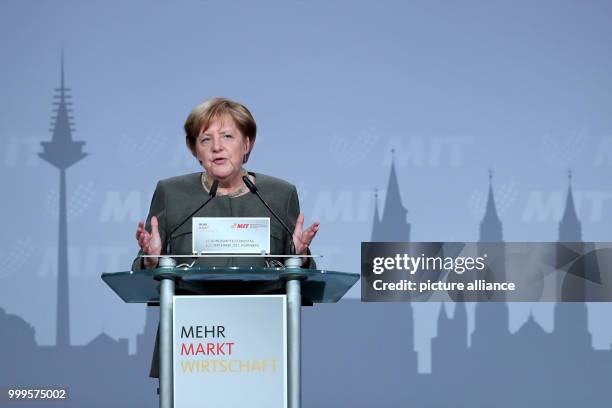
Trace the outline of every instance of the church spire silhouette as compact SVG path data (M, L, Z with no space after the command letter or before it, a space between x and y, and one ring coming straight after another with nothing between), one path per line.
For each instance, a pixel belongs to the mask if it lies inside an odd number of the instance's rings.
M582 237L581 223L578 218L575 206L572 188L572 173L570 169L568 172L568 187L564 211L559 226L559 242L582 242Z
M562 299L567 301L555 304L554 317L554 332L565 338L569 349L591 348L592 344L592 337L588 327L588 311L584 301L587 289L584 278L579 276L566 275L559 278L558 286ZM572 171L568 170L568 187L564 212L559 224L559 243L567 243L575 251L584 253L584 246L582 239L581 223L577 215L572 190ZM576 262L584 262L583 259Z
M498 215L493 188L493 172L489 169L489 190L485 213L481 221L479 240L477 247L479 256L488 256L488 261L496 265L495 269L487 269L483 272L479 272L475 278L498 282L506 282L506 270L505 266L506 258L505 248L503 244L503 225ZM509 332L509 309L503 292L493 292L491 293L479 293L477 297L497 301L486 303L477 303L475 310L475 329L472 335L472 345L478 348L484 352L493 353L494 351L489 343L497 342L500 346L507 340Z
M52 131L52 138L50 142L44 141L40 143L44 151L38 154L40 158L59 169L60 173L59 214L58 243L58 274L57 299L56 346L70 346L69 309L68 248L67 231L66 179L66 170L71 166L84 158L87 154L82 151L84 141L73 141L72 136L73 126L69 100L71 96L69 95L70 89L65 86L64 66L64 56L62 50L60 88L55 88L56 94L54 98L60 100L53 103L58 108L54 109L55 115Z
M394 150L392 150L392 159L389 179L388 183L387 192L384 209L383 215L392 214L398 217L405 219L407 211L401 202L401 198L397 176L395 168L394 157Z
M378 217L378 206L376 202L375 209L374 220L371 240L382 242L409 242L411 225L406 221L407 210L402 203L398 180L395 168L394 157L394 150L391 150L392 156L390 172L382 216Z
M480 224L480 235L479 242L503 242L503 231L502 224L497 211L493 189L492 181L493 177L493 173L491 169L489 172L489 186L487 202L484 216Z

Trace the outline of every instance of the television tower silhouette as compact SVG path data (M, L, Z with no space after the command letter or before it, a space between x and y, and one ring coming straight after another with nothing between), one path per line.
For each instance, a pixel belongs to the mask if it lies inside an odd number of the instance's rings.
M75 131L70 114L72 110L68 107L72 105L68 100L72 98L69 94L70 88L65 88L64 73L64 56L62 51L61 60L61 83L60 88L54 88L57 94L53 97L60 100L52 103L56 107L53 111L55 115L51 130L53 140L40 142L44 151L37 156L60 170L59 215L58 256L57 312L56 329L56 346L70 346L69 309L68 260L67 227L66 182L66 170L88 155L82 151L85 141L72 141L72 132Z

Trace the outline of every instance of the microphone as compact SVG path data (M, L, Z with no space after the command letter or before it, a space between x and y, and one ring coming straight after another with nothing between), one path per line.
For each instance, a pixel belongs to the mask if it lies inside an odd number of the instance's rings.
M245 184L250 191L256 195L263 204L274 217L283 227L288 233L290 238L290 249L291 255L296 255L295 245L293 241L293 232L289 230L287 226L272 209L267 203L261 196L258 191L258 189L254 183L249 179L248 175L244 175L242 178Z
M166 254L170 255L171 242L173 238L173 234L183 225L194 215L200 210L206 206L216 195L218 189L219 183L218 179L214 179L209 192L209 198L201 205L181 221L177 226L172 229L168 235L167 243L166 248Z

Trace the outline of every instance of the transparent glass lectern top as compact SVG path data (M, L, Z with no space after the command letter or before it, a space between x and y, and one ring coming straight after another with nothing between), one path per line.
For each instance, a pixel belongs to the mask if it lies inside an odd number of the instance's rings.
M285 283L288 277L299 277L301 281L302 298L313 303L324 303L337 302L360 278L360 274L343 272L294 268L234 267L178 267L107 273L102 273L102 279L127 303L159 302L159 286L161 277L169 277L175 280L175 291L176 295L185 294L211 295L218 294L257 294L284 293Z

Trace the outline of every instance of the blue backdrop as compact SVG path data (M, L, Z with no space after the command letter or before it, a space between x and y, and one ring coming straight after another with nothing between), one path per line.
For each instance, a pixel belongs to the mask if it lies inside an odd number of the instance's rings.
M568 194L568 170L572 170L572 197L585 241L610 241L612 210L612 47L612 6L610 2L538 1L428 1L210 0L106 2L6 0L0 6L0 42L2 53L0 116L0 178L3 188L0 283L0 352L9 364L0 364L0 385L51 385L55 370L71 372L56 380L82 392L72 403L84 405L96 392L82 384L83 359L98 355L98 369L86 368L94 384L122 364L147 392L155 383L145 381L156 311L150 311L147 329L144 306L123 304L99 279L101 272L127 270L138 248L133 236L137 221L145 217L157 179L200 170L184 144L182 125L192 107L210 97L223 96L243 102L253 113L260 129L248 169L284 178L297 185L306 222L322 221L312 251L323 254L322 268L358 272L360 242L372 239L376 204L381 218L395 176L399 193L395 198L409 213L395 220L388 234L401 232L411 241L477 241L489 190L489 170L504 241L556 241ZM520 377L533 384L556 375L572 379L572 395L586 397L586 389L612 373L612 365L593 366L590 359L609 362L611 351L610 304L588 304L583 326L574 326L588 344L584 354L555 334L555 304L512 304L507 306L507 334L495 351L511 360L541 350L564 350L549 360L569 359L568 371L538 371L546 363L524 358ZM343 322L386 319L389 328L398 329L396 311L406 325L392 340L381 334L374 339L339 327L321 308L305 311L305 324L323 325L337 341L414 355L414 362L383 378L409 390L424 402L439 379L433 364L432 339L439 334L440 304L369 306L353 300L340 307ZM61 80L62 50L65 84L70 89L72 140L83 142L87 156L67 170L67 193L70 348L61 352L56 345L58 250L59 172L38 156L52 139ZM377 397L381 406L399 405L389 395L366 388L375 374L348 365L338 375L348 384L362 384L368 392L345 388L337 404L374 406ZM450 332L472 361L488 359L474 350L475 308L471 303L457 324L467 331ZM526 342L521 352L511 349L522 327L531 334L539 330L551 336ZM532 390L523 397L550 407L568 400L562 393L530 397ZM468 383L473 386L500 373L475 365ZM466 367L453 352L439 353L450 366ZM605 389L589 391L594 405L604 400ZM305 387L318 387L321 376L312 375ZM323 404L304 396L311 407ZM359 297L359 286L348 297ZM455 306L445 305L451 317Z

